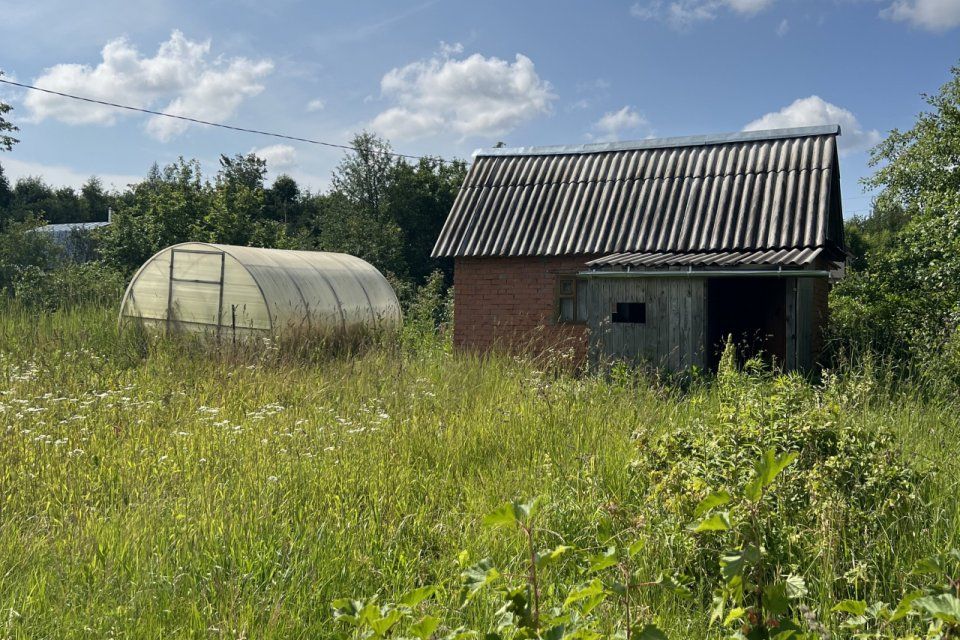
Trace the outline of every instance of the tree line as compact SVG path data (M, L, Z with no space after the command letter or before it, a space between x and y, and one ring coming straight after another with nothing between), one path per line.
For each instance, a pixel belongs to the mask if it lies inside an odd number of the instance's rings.
M192 241L350 253L371 262L401 286L419 286L433 270L441 270L449 280L453 269L449 261L431 259L430 252L466 173L466 162L424 158L412 163L392 155L389 143L369 133L360 133L351 142L355 150L344 157L334 171L328 192L312 193L287 174L267 184L267 162L253 153L220 157L216 175L205 176L198 161L181 158L166 166L153 165L143 180L120 191L108 192L94 176L78 191L68 187L54 188L38 177L21 178L12 186L0 167L0 232L27 228L45 223L102 221L112 212L112 224L96 232L96 254L103 264L128 275L154 253L171 244Z

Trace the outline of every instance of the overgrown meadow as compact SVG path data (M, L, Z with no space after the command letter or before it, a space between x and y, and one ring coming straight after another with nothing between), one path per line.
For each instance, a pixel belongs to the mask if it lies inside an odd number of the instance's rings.
M502 356L480 358L451 352L444 338L414 331L360 350L289 349L266 342L244 353L221 352L186 340L149 338L134 331L118 333L114 310L100 307L43 314L7 305L0 316L0 635L12 638L300 638L398 635L440 637L498 632L504 637L529 637L534 598L544 635L548 620L561 620L564 637L630 636L683 638L724 637L764 626L751 620L751 605L718 607L730 594L729 561L719 560L727 545L754 546L764 559L742 570L744 584L802 579L781 620L797 620L812 637L846 637L870 631L925 637L928 627L949 638L957 626L917 609L888 623L875 617L855 627L859 603L896 603L916 589L931 589L931 578L912 572L919 560L960 545L957 399L924 395L909 383L885 381L881 369L865 365L815 383L753 369L724 371L718 379L666 382L628 370L572 375L549 363ZM797 455L754 503L749 498L757 462L767 450ZM519 527L487 516L506 502L538 497L536 515L518 508ZM625 586L603 575L630 548ZM715 517L731 526L690 531ZM539 584L530 588L531 541ZM594 596L569 597L592 583ZM540 548L560 550L547 562Z

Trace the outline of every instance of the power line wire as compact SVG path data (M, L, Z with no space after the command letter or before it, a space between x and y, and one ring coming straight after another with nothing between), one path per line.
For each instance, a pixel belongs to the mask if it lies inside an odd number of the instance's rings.
M352 151L359 151L355 146L333 143L261 130L241 127L202 120L190 117L177 115L101 100L66 93L38 87L0 78L0 83L94 104L137 112L230 130L307 143L326 147ZM385 155L418 160L425 159L446 160L438 156L423 156L391 152L376 152Z

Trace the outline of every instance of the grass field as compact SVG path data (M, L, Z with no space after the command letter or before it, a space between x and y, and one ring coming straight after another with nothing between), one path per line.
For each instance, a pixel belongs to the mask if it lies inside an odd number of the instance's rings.
M488 620L492 610L481 602L460 610L456 598L460 550L521 567L523 549L509 536L480 525L482 516L506 500L536 495L544 498L545 543L597 547L598 522L631 529L650 540L639 563L652 574L675 566L684 550L670 514L658 517L658 497L631 466L658 435L679 429L719 429L724 400L711 383L695 383L682 390L641 378L551 375L518 358L453 355L441 341L381 348L354 355L293 357L266 346L258 355L213 355L186 343L145 341L134 333L118 337L113 310L92 309L41 316L8 308L0 319L0 636L29 638L178 637L247 638L332 638L345 632L331 619L331 599L379 594L385 599L426 582L445 587L436 607L450 624ZM890 534L867 548L847 547L849 522L804 531L829 552L803 559L814 601L850 596L894 600L912 579L906 573L917 557L960 544L960 473L957 468L959 402L924 398L908 387L895 390L874 382L835 412L837 427L888 431L894 440L889 455L906 461L924 480L918 506L881 528ZM708 583L696 584L693 601L653 592L645 604L671 638L707 637ZM790 430L792 415L770 416L771 424ZM556 581L576 579L571 568L558 570Z

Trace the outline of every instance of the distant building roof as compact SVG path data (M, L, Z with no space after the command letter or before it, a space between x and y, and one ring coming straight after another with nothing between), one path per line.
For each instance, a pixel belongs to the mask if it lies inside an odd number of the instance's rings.
M479 150L435 246L434 256L518 256L641 253L638 264L652 259L645 254L670 256L720 253L746 255L787 250L770 256L795 259L797 249L822 249L838 255L843 249L842 213L836 140L838 125L574 146Z
M98 221L94 222L77 222L54 224L48 224L37 228L34 230L56 234L68 233L75 230L81 231L94 229L109 225L109 221Z

